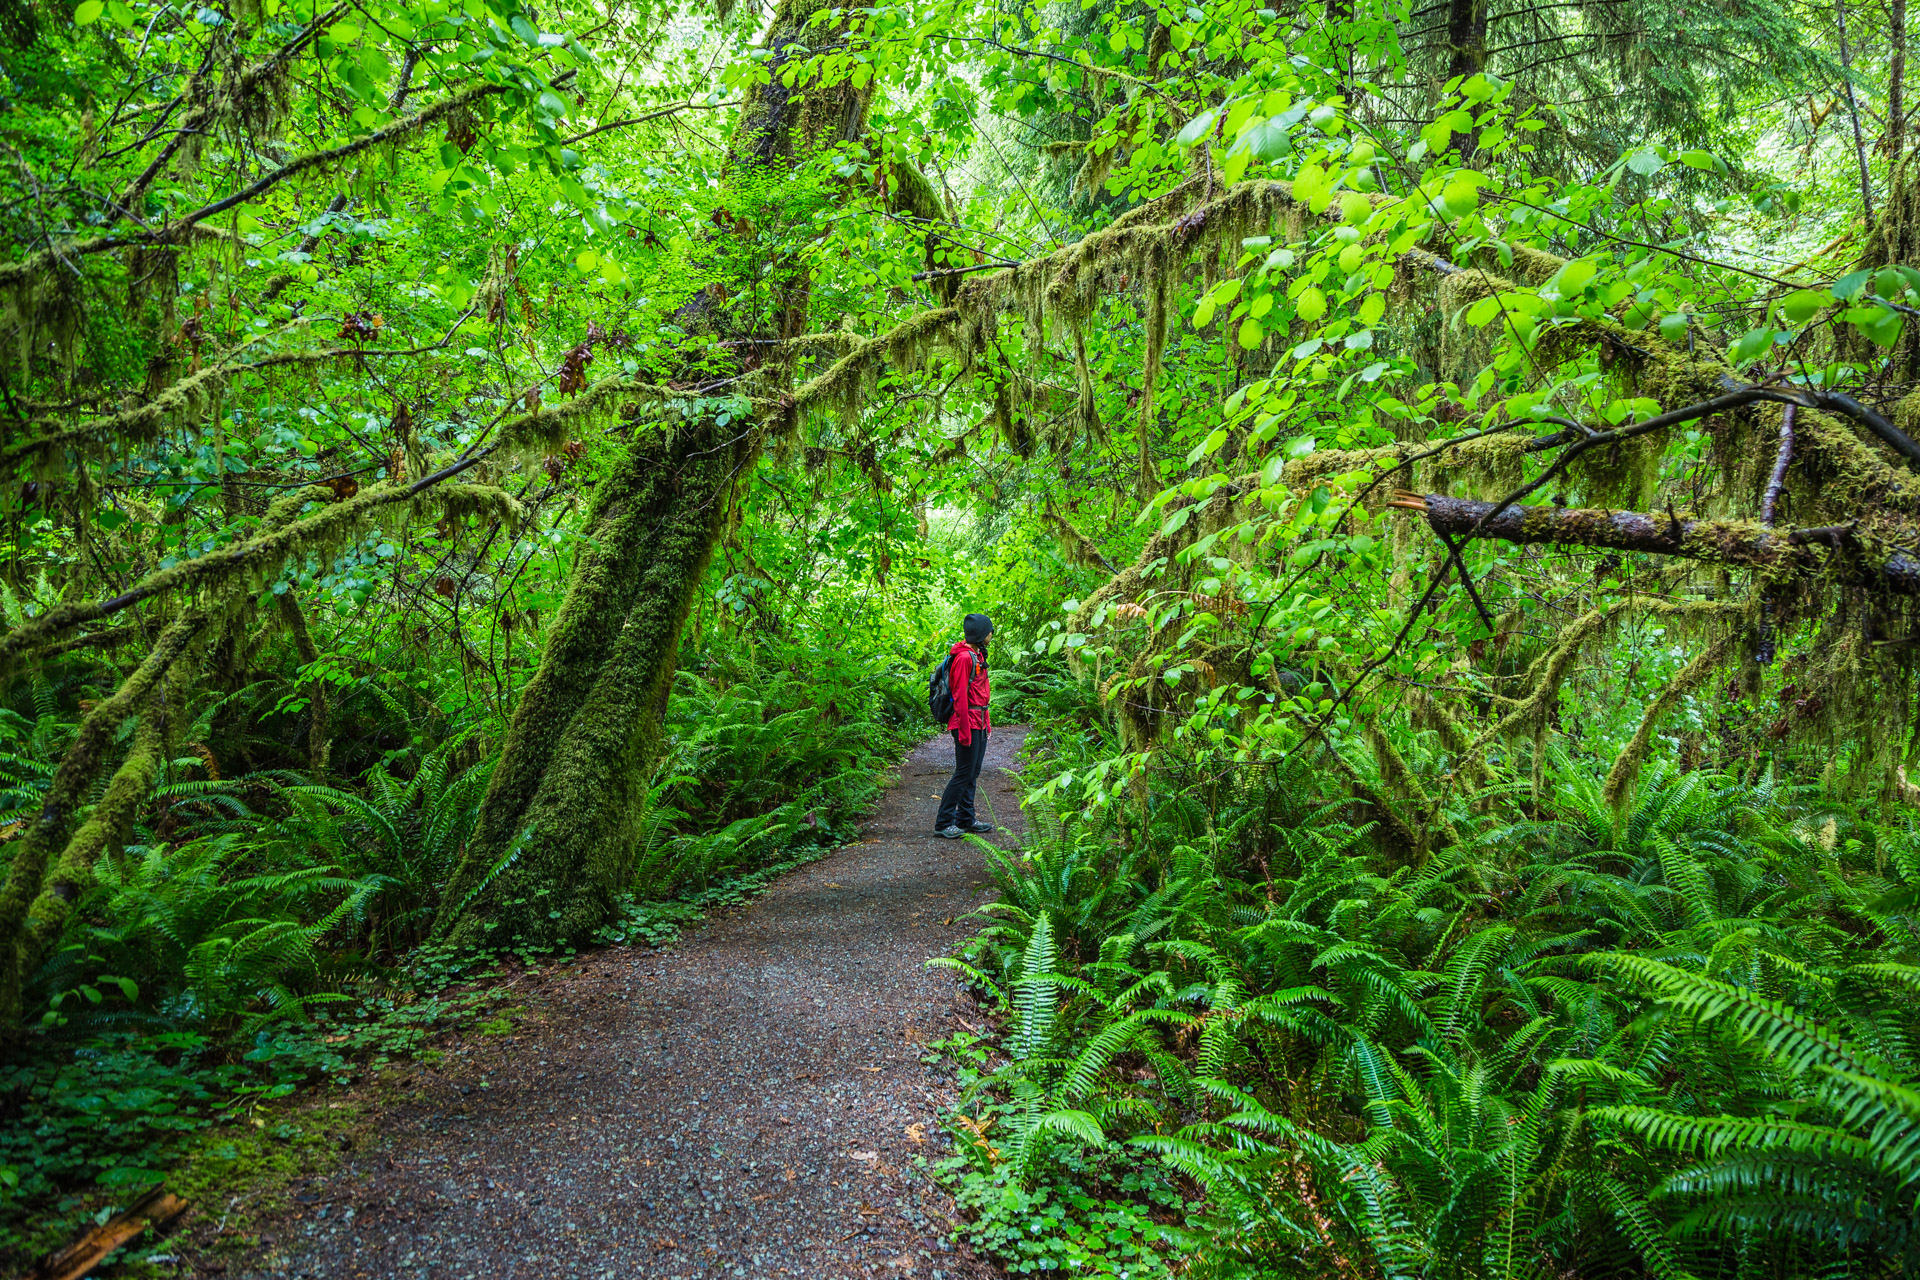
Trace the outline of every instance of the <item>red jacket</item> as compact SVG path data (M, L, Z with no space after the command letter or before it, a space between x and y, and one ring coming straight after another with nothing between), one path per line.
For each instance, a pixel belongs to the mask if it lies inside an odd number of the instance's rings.
M973 731L990 731L991 727L988 706L990 695L989 672L980 662L971 646L963 640L954 644L950 651L953 659L949 674L949 683L953 694L954 710L948 728L958 733L958 742L970 746Z

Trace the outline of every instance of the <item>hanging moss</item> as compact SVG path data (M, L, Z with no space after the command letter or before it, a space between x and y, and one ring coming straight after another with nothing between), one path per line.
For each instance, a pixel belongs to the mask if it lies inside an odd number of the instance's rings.
M1054 533L1060 544L1063 555L1071 563L1080 567L1099 570L1112 576L1117 571L1112 562L1048 501L1043 504L1041 515L1043 520Z
M310 680L303 686L308 700L308 714L306 731L308 766L317 781L321 779L329 760L331 743L328 693L325 680ZM304 614L293 592L289 589L277 597L279 614L294 640L296 651L303 665L310 665L319 661L320 655L307 624Z
M1700 651L1659 693L1647 708L1633 737L1622 751L1608 773L1603 788L1603 799L1618 812L1623 812L1635 781L1651 748L1654 732L1658 724L1684 696L1694 691L1717 670L1731 643L1733 633L1727 632Z
M915 314L878 337L854 341L846 354L817 376L784 396L762 400L758 405L769 426L784 433L793 430L808 414L829 413L844 422L857 417L881 372L889 366L903 370L919 368L961 332L959 311L953 308L937 308Z
M1383 783L1411 802L1416 811L1411 827L1414 833L1413 850L1417 858L1423 858L1431 849L1430 831L1435 823L1448 844L1460 844L1460 835L1445 813L1443 806L1436 802L1394 745L1379 721L1375 720L1362 725L1362 736L1374 756Z
M519 500L505 490L496 486L477 484L446 483L424 492L420 505L438 507L446 516L456 518L478 518L487 522L499 522L511 533L517 533L525 520L526 512Z

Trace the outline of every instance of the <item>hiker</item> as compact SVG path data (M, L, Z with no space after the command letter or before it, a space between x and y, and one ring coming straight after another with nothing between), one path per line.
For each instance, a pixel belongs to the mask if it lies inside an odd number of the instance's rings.
M949 677L954 710L948 724L956 747L956 768L943 793L935 824L935 834L948 839L958 839L967 833L985 834L994 831L993 825L977 820L975 813L976 788L991 729L988 707L990 688L986 657L993 626L987 614L971 613L963 621L963 640L952 645Z

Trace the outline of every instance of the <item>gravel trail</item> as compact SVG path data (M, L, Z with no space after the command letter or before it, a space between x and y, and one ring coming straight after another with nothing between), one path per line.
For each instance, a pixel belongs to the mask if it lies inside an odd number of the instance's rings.
M862 840L784 878L752 903L662 951L616 948L578 960L540 996L540 1021L504 1043L476 1045L419 1077L420 1094L381 1117L382 1142L299 1194L297 1212L274 1226L248 1276L336 1278L652 1278L916 1276L922 1280L965 1280L997 1274L963 1247L946 1244L953 1206L911 1163L947 1152L935 1118L952 1089L920 1062L926 1044L978 1020L971 1003L945 970L926 970L925 959L951 951L970 931L962 916L986 900L989 882L978 849L929 835L938 794L951 767L951 741L942 734L916 750L864 829ZM1011 847L1022 819L1010 769L1024 730L995 732L981 780L982 815L1015 829L990 838Z

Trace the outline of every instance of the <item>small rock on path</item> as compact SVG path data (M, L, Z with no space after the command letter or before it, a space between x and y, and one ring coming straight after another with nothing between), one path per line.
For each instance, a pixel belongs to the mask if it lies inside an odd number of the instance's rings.
M911 1162L947 1152L936 1119L953 1090L920 1062L926 1044L978 1019L948 970L925 968L928 957L949 953L973 927L961 918L987 900L990 883L977 848L929 835L938 795L951 768L951 740L942 734L913 753L858 842L783 878L751 904L662 951L616 948L577 960L531 1035L450 1062L421 1097L382 1116L383 1142L301 1193L296 1213L273 1225L271 1253L243 1274L265 1278L673 1278L910 1276L920 1280L968 1280L998 1273L949 1237L952 1204ZM1013 727L993 734L981 782L981 815L1013 829L990 837L1005 848L1015 843L1022 819L1010 769L1025 732Z

